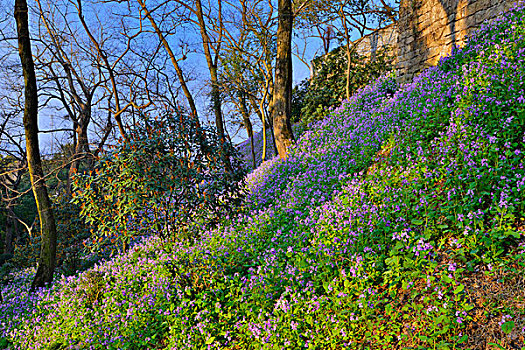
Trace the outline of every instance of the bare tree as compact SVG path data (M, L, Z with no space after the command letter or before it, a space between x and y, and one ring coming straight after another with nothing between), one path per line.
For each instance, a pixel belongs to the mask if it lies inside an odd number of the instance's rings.
M27 162L25 149L22 146L15 138L16 126L9 125L15 118L19 118L18 113L12 113L0 112L0 208L5 214L6 219L4 235L1 240L0 245L3 245L3 252L10 255L14 253L14 246L16 241L20 240L21 235L20 225L25 223L19 219L15 212L15 208L20 198L25 194L20 188L22 178L27 172Z
M70 14L66 6L62 7L57 3L48 3L49 7L45 9L41 0L37 0L38 11L44 33L39 36L42 45L37 53L37 66L40 73L41 88L44 105L50 104L53 108L66 113L66 118L72 122L73 150L66 187L66 193L70 195L72 175L76 173L84 160L87 160L88 169L91 167L93 156L91 152L88 134L93 118L93 110L96 98L96 92L104 83L105 78L93 64L96 60L91 51L79 32L78 28L72 26L68 18ZM58 105L52 103L58 101Z
M146 5L146 0L137 0L145 17L150 23L154 31L168 54L175 71L181 87L188 102L191 112L194 116L198 118L197 110L193 95L189 89L187 84L186 79L180 66L179 61L187 59L185 54L178 58L172 48L166 37L166 35L158 24L153 15L150 11Z
M134 36L128 38L127 48L118 57L113 64L110 64L107 54L100 43L96 40L87 24L83 13L82 0L77 0L75 5L78 17L82 25L82 26L96 50L99 67L104 67L108 73L111 86L111 90L115 105L114 117L120 132L123 138L128 142L128 138L120 116L122 113L131 103L122 109L121 110L120 101L115 75L115 67L119 61L123 59L130 48L130 43Z
M272 100L274 84L273 69L276 51L275 43L276 21L274 14L274 8L271 1L261 0L241 0L227 20L228 28L224 30L225 49L222 56L223 62L222 71L225 77L223 81L227 82L223 89L234 89L239 91L238 97L245 99L262 124L263 147L262 152L262 161L267 159L267 134L266 130L270 130L275 154L277 153L273 131L273 124L271 116ZM234 103L242 116L244 124L247 125L241 102L240 100Z
M28 9L26 0L15 0L14 16L17 24L19 54L24 74L25 88L24 129L25 129L27 158L32 187L37 205L40 221L42 242L37 271L30 290L48 285L52 282L56 261L56 229L55 220L48 195L43 172L38 139L38 94L28 26Z
M338 1L320 0L312 3L305 7L301 14L301 25L306 28L312 29L318 33L318 37L322 38L324 49L324 54L328 54L330 41L334 38L338 38L343 45L346 58L346 98L350 98L351 94L352 68L355 64L356 50L364 35L392 23L396 23L397 19L397 10L395 6L395 1L383 0L344 0Z
M72 122L73 148L65 192L70 194L72 177L84 163L87 172L93 165L93 160L101 151L113 132L115 123L122 138L127 141L126 127L122 117L140 113L154 102L149 94L148 70L156 55L138 58L133 51L133 45L137 37L143 32L140 25L133 34L123 18L110 25L94 15L86 19L82 0L63 2L48 2L37 0L38 10L42 31L38 37L40 42L36 63L40 76L43 104L60 113L65 113L65 119ZM98 136L98 143L94 148L88 133ZM128 97L120 91L124 88L129 90ZM110 6L99 3L98 7Z

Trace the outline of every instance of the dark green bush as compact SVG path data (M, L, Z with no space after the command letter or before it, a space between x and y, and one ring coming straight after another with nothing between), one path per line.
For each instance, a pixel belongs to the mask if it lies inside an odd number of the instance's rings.
M236 152L229 142L221 143L213 129L202 127L196 118L180 113L168 113L154 119L144 115L129 136L129 142L123 142L99 158L93 174L75 176L73 202L79 205L87 223L94 225L92 245L120 243L124 249L134 236L155 234L180 238L193 237L194 227L209 227L216 224L220 217L230 213L243 199L243 184L244 172L238 162ZM234 170L226 170L225 161L230 162Z
M317 120L323 119L327 113L327 109L333 106L338 106L346 97L347 71L347 56L343 45L331 51L328 55L317 58L312 61L315 73L311 78L302 82L294 88L292 99L292 118L296 121L300 121L305 125ZM393 56L390 48L386 47L375 51L373 59L360 55L354 50L351 55L351 61L349 89L351 95L371 81L393 69ZM392 93L397 89L393 86Z
M54 200L52 204L57 226L57 267L59 272L67 275L71 275L90 267L91 262L83 261L80 256L84 253L84 241L90 237L90 231L92 227L83 220L80 215L80 206L71 202L66 195L60 195L52 199ZM35 266L38 257L40 253L40 242L39 221L37 216L36 221L33 225L32 234L26 242L16 245L12 262L13 265L19 267L28 267Z

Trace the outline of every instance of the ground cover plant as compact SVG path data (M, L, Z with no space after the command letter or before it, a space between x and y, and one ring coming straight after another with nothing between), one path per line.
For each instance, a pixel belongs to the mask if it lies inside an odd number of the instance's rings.
M525 347L524 273L525 241L525 96L525 8L518 7L474 33L467 45L392 94L395 78L384 77L360 91L324 119L310 127L284 162L276 158L264 163L247 177L249 194L242 214L223 218L218 227L201 232L199 241L170 243L155 237L147 238L127 251L76 276L57 278L52 288L27 295L32 270L22 271L2 291L4 302L0 305L1 346L17 349L358 349L519 349Z

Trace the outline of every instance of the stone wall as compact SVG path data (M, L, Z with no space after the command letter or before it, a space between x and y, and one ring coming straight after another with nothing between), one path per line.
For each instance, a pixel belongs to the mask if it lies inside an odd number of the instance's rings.
M386 27L378 29L356 41L356 51L359 55L367 57L373 57L376 51L380 49L388 46L394 53L397 52L398 34L397 26L393 24Z
M461 47L465 42L467 35L483 23L497 16L502 12L515 4L517 0L401 0L398 26L399 30L398 41L398 49L397 74L399 83L410 81L415 74L430 66L436 65L441 57L448 55L454 45Z

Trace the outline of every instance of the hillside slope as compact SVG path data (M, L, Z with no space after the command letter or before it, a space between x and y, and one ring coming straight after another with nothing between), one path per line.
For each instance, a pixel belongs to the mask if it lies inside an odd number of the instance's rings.
M462 50L457 51L390 96L394 78L386 77L365 88L304 134L286 161L275 159L264 163L247 178L251 192L243 213L226 219L216 230L203 232L196 243L167 243L151 237L128 252L79 275L58 280L52 288L27 297L30 272L3 289L4 301L0 308L1 340L11 348L20 349L356 349L488 349L525 347L525 272L525 154L525 8L519 7L480 29Z

